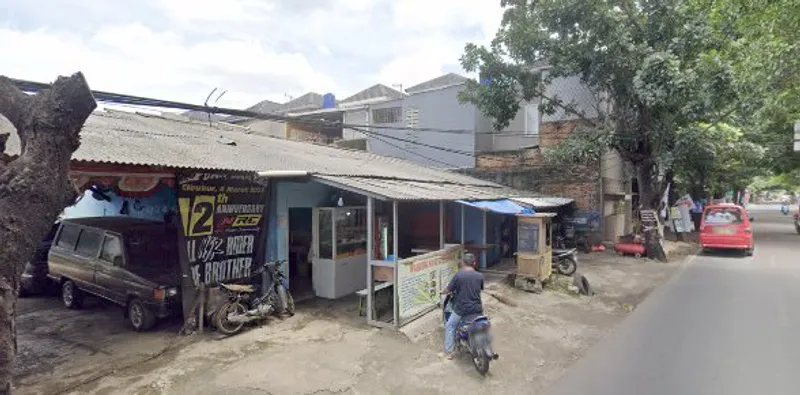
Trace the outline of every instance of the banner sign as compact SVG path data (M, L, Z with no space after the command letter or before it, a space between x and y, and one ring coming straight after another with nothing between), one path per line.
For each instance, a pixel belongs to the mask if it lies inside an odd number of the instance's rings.
M409 319L438 305L440 301L441 290L447 286L458 269L458 265L463 249L461 245L456 245L437 251L411 258L398 261L398 303L400 320L401 324Z
M224 282L249 278L263 254L266 220L264 216L268 195L266 186L257 182L256 174L234 174L226 173L195 172L178 174L178 204L183 231L186 251L185 257L194 285L205 284L211 286Z

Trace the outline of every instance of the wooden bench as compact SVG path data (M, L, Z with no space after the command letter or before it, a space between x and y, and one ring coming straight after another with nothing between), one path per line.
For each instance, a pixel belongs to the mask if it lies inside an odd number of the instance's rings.
M366 313L366 300L368 293L368 288L355 292L358 296L359 300L358 309L359 316L364 316ZM374 286L374 292L376 293L382 290L392 287L393 283L391 282L384 282ZM378 303L373 303L373 318L377 317L377 311L376 304Z

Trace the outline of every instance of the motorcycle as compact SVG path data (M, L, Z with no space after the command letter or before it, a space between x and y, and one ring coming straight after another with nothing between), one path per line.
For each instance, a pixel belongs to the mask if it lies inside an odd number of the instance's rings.
M499 359L499 355L492 350L491 343L491 332L490 334L491 323L488 317L483 315L474 315L462 317L456 335L456 348L459 355L469 355L475 368L481 375L485 375L489 369L490 361ZM451 295L447 295L444 300L443 304L443 316L445 326L452 311L451 303L452 299Z
M251 279L257 277L256 285L228 284L220 284L221 288L227 292L228 301L218 308L215 315L215 325L218 331L226 335L233 335L239 333L246 323L265 319L271 315L276 314L292 316L295 310L294 301L289 291L286 279L280 268L280 262L271 262L263 265L252 274ZM261 275L265 272L269 273L270 283L265 292L261 292Z
M570 276L576 272L578 263L577 256L577 248L568 249L556 248L553 251L553 268L557 270L561 275Z

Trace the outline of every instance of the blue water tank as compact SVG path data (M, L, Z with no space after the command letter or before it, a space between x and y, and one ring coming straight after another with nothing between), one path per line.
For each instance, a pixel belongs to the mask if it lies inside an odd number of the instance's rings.
M322 108L325 109L329 109L336 108L336 100L334 94L330 93L326 93L323 97L323 101Z
M484 78L480 80L480 84L486 86L490 86L494 83L493 82L491 78Z

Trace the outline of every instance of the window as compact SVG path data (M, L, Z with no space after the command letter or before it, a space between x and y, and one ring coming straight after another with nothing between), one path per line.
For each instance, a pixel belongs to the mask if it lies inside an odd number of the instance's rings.
M525 136L539 135L540 112L538 103L526 103L524 107L525 111Z
M102 241L102 233L91 229L84 229L81 233L76 246L76 251L80 254L91 257L96 257Z
M70 250L74 250L76 242L80 233L80 228L76 226L72 225L64 225L61 230L57 244L57 246Z
M720 225L743 224L744 220L741 211L737 208L715 208L707 210L705 221L707 224Z
M389 108L384 108L376 109L372 110L372 124L379 124L398 123L402 122L402 107L393 107Z
M170 231L168 228L158 229L151 228L146 231L138 231L126 233L125 238L125 244L128 254L129 261L125 264L132 268L158 267L167 271L172 271L176 270L178 263L178 249L177 236L175 231Z
M101 259L114 264L116 266L122 266L123 260L123 253L122 246L120 240L117 236L111 235L106 235L104 239L103 246L100 255L100 259Z

